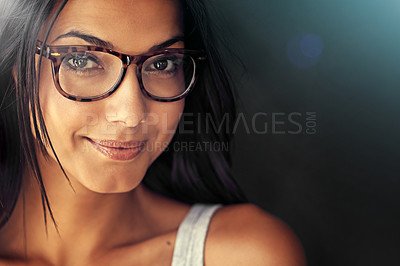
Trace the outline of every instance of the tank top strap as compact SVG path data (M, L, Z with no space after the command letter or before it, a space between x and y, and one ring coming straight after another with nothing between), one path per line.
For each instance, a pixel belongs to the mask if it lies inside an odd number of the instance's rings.
M175 242L173 257L171 266L204 266L204 249L205 241L210 221L216 210L222 206L221 204L212 205L198 204L193 205L185 218L179 226Z

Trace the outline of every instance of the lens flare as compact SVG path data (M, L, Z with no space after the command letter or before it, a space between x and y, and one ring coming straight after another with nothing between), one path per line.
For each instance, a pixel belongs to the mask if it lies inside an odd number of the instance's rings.
M302 69L306 69L315 66L318 62L323 52L323 43L322 39L318 36L313 34L305 34L299 35L293 37L289 42L287 46L287 54L288 58L292 65L298 68Z

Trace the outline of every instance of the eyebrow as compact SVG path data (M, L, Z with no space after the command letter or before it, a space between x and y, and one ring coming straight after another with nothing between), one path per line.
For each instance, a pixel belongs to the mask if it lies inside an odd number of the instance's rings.
M101 39L92 35L78 31L74 30L67 33L60 35L55 39L52 41L54 42L57 40L62 39L60 38L74 37L82 39L87 42L96 46L104 47L113 50L115 46L110 42ZM180 35L171 38L159 44L157 44L153 46L148 50L150 51L159 50L165 48L166 48L180 41L184 41L184 36Z
M76 37L82 39L87 42L94 45L108 48L113 49L114 47L112 43L108 42L89 34L84 33L79 31L74 30L67 33L60 35L55 39L52 41L54 42L60 39L70 37Z

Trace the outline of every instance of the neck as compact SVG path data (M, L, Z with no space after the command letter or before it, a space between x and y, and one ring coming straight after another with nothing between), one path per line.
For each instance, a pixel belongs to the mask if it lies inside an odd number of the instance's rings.
M8 254L16 254L33 258L43 258L57 264L61 261L65 264L66 258L78 258L81 264L83 258L89 259L97 254L105 252L119 246L135 243L152 236L157 226L154 222L154 203L159 196L154 194L141 185L129 192L112 194L103 194L90 191L71 178L72 188L57 164L53 162L52 165L47 165L46 171L42 178L58 230L54 225L48 211L44 216L40 190L32 172L28 171L24 174L23 184L19 199L12 216L0 235L0 243L7 243L7 248L1 253ZM46 228L43 218L48 219Z

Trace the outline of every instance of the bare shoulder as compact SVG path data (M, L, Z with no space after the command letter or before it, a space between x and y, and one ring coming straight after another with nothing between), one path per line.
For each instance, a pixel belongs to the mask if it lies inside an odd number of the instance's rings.
M250 204L239 204L224 207L218 210L211 221L205 247L205 265L209 266L216 265L263 265L298 266L302 266L306 265L305 255L302 247L298 239L292 230L284 222L254 205Z

